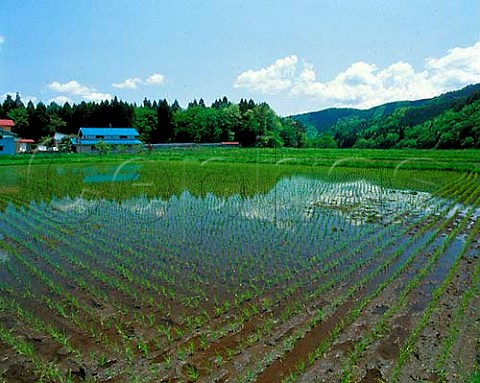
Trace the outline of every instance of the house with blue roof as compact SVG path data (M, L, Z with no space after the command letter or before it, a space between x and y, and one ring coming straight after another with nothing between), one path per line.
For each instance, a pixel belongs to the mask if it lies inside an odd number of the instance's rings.
M92 127L82 127L79 129L78 138L73 143L78 153L97 153L103 147L107 146L112 152L135 152L142 143L139 139L139 134L137 130L133 128Z

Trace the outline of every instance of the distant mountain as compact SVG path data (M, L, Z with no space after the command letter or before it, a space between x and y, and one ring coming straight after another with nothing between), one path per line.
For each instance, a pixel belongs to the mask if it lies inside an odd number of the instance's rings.
M419 124L431 119L441 114L447 110L457 105L468 103L469 99L477 97L476 94L480 92L480 83L475 85L470 85L462 89L456 91L452 91L430 99L425 99L413 101L400 101L388 103L365 110L349 108L332 108L290 116L295 120L306 126L313 126L319 133L323 133L327 132L341 120L355 118L365 120L380 119L390 116L400 109L406 108L411 119L411 124Z

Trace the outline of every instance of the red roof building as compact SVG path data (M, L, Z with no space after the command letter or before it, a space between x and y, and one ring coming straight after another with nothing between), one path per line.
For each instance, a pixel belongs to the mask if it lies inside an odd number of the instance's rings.
M36 142L32 139L25 139L21 138L21 139L16 140L16 152L19 153L30 153L32 150L32 145Z
M11 131L11 128L14 127L14 123L13 120L7 119L0 119L0 129L2 129L6 131Z

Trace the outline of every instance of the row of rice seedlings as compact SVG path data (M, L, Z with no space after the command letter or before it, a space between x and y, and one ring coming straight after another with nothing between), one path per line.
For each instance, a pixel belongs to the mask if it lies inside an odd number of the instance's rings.
M72 295L67 291L63 289L54 281L37 269L35 269L35 263L30 263L24 259L23 255L17 254L17 250L10 248L9 253L13 254L18 260L20 257L20 263L27 267L28 270L39 278L46 286L49 292L48 296L42 295L38 296L36 291L30 298L44 301L47 307L55 312L60 316L71 321L81 330L93 338L97 342L105 343L105 346L110 346L108 339L105 335L105 331L111 328L112 323L109 324L102 319L98 320L98 316L94 309L83 303L78 301L76 297ZM41 252L36 255L44 260L49 257L48 252ZM80 279L79 286L83 288L87 286L86 282ZM74 274L71 278L74 280L81 278ZM82 320L79 318L81 313L87 317ZM98 325L104 330L99 331L97 329ZM119 346L113 345L117 350ZM96 290L95 285L92 289ZM51 260L46 263L52 263ZM57 294L58 298L54 298ZM65 279L64 283L68 282ZM54 294L53 298L50 296Z
M32 312L23 308L14 298L9 299L0 296L0 311L6 311L14 313L18 320L22 322L22 328L26 324L29 328L33 329L36 333L41 335L48 334L49 337L64 348L70 354L76 357L80 357L81 354L79 350L70 342L69 335L57 329L49 323L47 323L39 318Z
M97 342L103 340L101 332L98 332L95 325L97 318L94 311L89 308L89 306L81 302L67 290L63 288L39 268L35 266L35 262L30 261L25 259L25 253L21 254L15 248L2 244L3 249L5 249L11 257L29 273L31 277L35 278L37 282L47 290L45 294L34 292L28 295L27 299L34 301L43 301L48 309L52 310L60 317L68 320L75 324L78 329L92 335Z
M472 275L468 289L464 292L457 307L452 316L449 326L447 335L442 341L435 365L435 371L440 380L447 380L447 373L445 369L445 365L452 352L452 348L457 340L460 330L461 323L464 318L465 311L468 308L472 298L478 293L478 287L480 284L480 262L477 260L476 266L472 272ZM469 237L471 243L476 238L471 234ZM479 234L477 231L477 237Z
M394 368L390 378L392 382L397 382L402 368L407 361L414 350L414 346L423 330L427 325L430 318L436 308L437 304L454 277L457 269L464 254L468 251L469 247L474 239L477 239L480 232L480 221L476 221L476 224L465 241L446 277L438 287L433 291L431 300L418 323L417 324L406 340L400 352L399 358ZM459 234L462 227L464 227L469 217L469 213L467 213L460 224L452 231L451 235L453 239ZM477 206L480 202L480 196L473 206Z
M346 382L350 381L353 367L366 349L371 344L377 339L384 336L388 328L387 324L389 319L402 307L406 304L409 294L417 287L420 282L428 273L431 269L458 234L464 228L468 218L468 214L460 224L452 231L444 242L434 252L428 259L426 265L419 270L397 296L397 302L386 311L371 331L363 335L361 340L355 343L353 350L349 356L348 362L344 368L344 376L343 381ZM453 216L443 222L439 229L442 230L454 221L455 217ZM463 193L463 196L473 196L480 189L476 186L473 193ZM435 239L440 231L431 234L431 242Z
M101 282L111 285L114 289L130 295L133 299L137 299L135 292L122 282L113 276L105 274L98 269L98 264L101 260L101 254L98 254L89 246L90 242L84 236L80 236L80 238L76 241L76 245L82 248L83 250L76 249L75 253L72 257L68 250L61 254L62 258L68 260L72 266L79 268L96 277L100 277ZM62 245L67 247L71 247L71 238L67 235L69 230L64 230L57 226L53 226L57 230L46 230L42 228L42 234L48 236L56 241L57 246ZM80 256L83 252L84 257L86 254L95 256L95 268L88 267L85 263L80 260ZM93 245L98 250L107 251L107 246L101 247L94 243ZM37 215L35 216L41 221L41 217L45 217L45 214ZM113 265L113 269L118 271L121 266ZM57 262L56 268L59 268L58 263L60 259ZM84 286L83 282L80 286Z
M284 323L283 322L285 321L282 319L288 319L294 314L296 314L301 310L303 306L297 304L297 306L300 306L300 309L295 310L291 311L291 315L289 315L285 316L281 314L280 317L282 320L276 322ZM358 266L361 265L362 261L365 261L360 259L359 261L357 260L356 264L354 266L351 271L358 270ZM249 337L247 344L247 345L251 345L251 337ZM331 287L335 285L335 279L332 279L334 282L327 287ZM261 331L261 327L260 326L259 328L254 334L259 334L257 333ZM261 338L257 335L256 336L252 338L258 340ZM307 294L306 296L307 300L311 298L312 297ZM286 310L288 310L290 306L287 306ZM324 288L325 284L323 284ZM377 256L379 253L378 251Z
M9 211L9 214L0 218L4 220L5 224L15 231L9 233L10 240L16 243L19 248L23 247L28 250L28 254L37 255L37 260L41 261L42 265L47 265L51 267L53 271L61 277L59 282L75 281L80 289L85 289L87 285L86 281L80 277L77 273L68 273L53 256L51 246L52 241L57 249L61 246L63 238L65 238L63 228L58 226L54 226L49 230L43 226L43 222L44 212L40 210L36 212L30 211L27 219L16 211ZM71 267L80 267L84 264L76 257L71 257L68 250L61 255L68 259ZM92 285L92 293L103 300L109 299ZM35 247L33 243L29 242L27 238L34 239L35 241L45 245L46 249Z
M381 291L389 283L396 279L396 278L404 268L398 268L393 275L380 286L371 294L367 297L358 305L356 309L352 311L356 316L360 315L361 307L364 307L368 301L369 301ZM346 326L346 322L344 320L339 326L335 328L332 334L330 341L328 340L324 341L315 354L322 355L328 348L331 343L339 334L342 329ZM409 259L412 261L420 250L422 248L417 248L417 250L413 252ZM400 256L403 250L404 249L400 248L394 253L397 257ZM384 264L376 269L375 273L379 273L385 266ZM365 276L363 280L359 283L362 285L365 284L369 276ZM337 300L339 303L345 300L345 296L340 296ZM293 340L294 343L295 339L293 339L285 343L289 345L289 348L293 346L292 342ZM266 359L271 361L271 356L267 354ZM350 290L350 294L352 294L355 288L353 286ZM407 261L404 265L405 267L410 263ZM444 212L448 211L450 207L448 207ZM422 228L426 231L428 227ZM436 237L432 234L432 238ZM321 353L320 350L324 350ZM296 376L295 372L293 376ZM452 203L450 206L454 205Z
M411 254L407 259L403 260L401 264L396 266L395 271L379 284L374 283L376 288L369 294L360 299L359 303L353 307L337 325L331 333L328 339L319 346L322 351L316 350L313 356L309 356L309 363L313 363L315 359L315 354L322 355L326 352L332 343L337 339L341 332L357 319L372 300L378 296L384 289L398 278L416 259L421 251L423 251L429 243L428 242L422 246L418 246L413 250ZM310 364L306 364L301 368L297 367L295 371L290 373L285 379L286 382L295 381L298 374L302 374L304 370ZM383 264L376 269L373 276L375 276L387 269L390 266ZM401 247L394 253L397 257L405 254L404 252L405 248ZM368 279L365 276L360 282L359 284L362 288ZM336 298L343 301L344 297ZM349 290L353 292L353 287Z
M110 344L106 336L102 337L102 332L104 335L105 331L102 331L98 336L92 333L93 340L97 340L101 339L102 343L110 350L118 354L122 354L128 359L129 363L133 363L133 359L132 350L138 349L138 350L145 358L148 352L148 348L145 348L146 344L140 341L133 343L130 341L128 336L124 337L121 328L116 324L117 330L122 341L123 346L116 344ZM58 299L54 298L55 299L47 298L47 305L51 306L54 308L61 308L61 313L65 311ZM92 318L91 323L96 323L95 318Z
M37 377L40 382L44 381L59 382L64 380L62 374L52 361L45 361L37 355L37 354L32 343L20 337L15 336L12 331L6 328L0 323L0 342L15 350L16 353L28 361L32 363L35 376Z

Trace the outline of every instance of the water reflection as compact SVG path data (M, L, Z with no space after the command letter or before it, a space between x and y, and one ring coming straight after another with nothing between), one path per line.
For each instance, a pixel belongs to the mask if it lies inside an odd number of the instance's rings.
M115 182L131 182L135 181L139 179L142 166L137 164L126 164L128 165L114 167L110 167L103 169L96 167L92 167L84 168L83 171L84 176L82 181L86 184L98 183Z
M338 214L352 224L362 224L376 222L390 222L398 217L425 215L432 213L435 202L430 193L405 190L397 190L385 188L363 180L352 182L340 182L334 183L302 177L293 177L279 181L274 189L264 196L258 196L253 197L252 209L244 213L248 216L260 219L270 219L274 218L278 221L285 221L294 219L295 221L312 219L316 214Z
M268 193L249 196L234 194L225 197L209 193L203 196L186 191L163 198L143 195L122 199L95 198L87 194L76 197L53 198L50 202L31 202L28 208L9 205L0 216L0 235L15 239L18 243L29 242L34 238L54 238L63 246L48 246L48 254L60 257L77 254L87 260L98 256L102 262L118 255L122 260L125 253L140 254L148 262L161 259L175 260L181 267L195 265L194 270L201 270L211 278L220 278L225 281L238 281L239 273L245 273L245 280L249 280L251 271L262 270L261 282L268 277L274 278L282 270L299 270L310 267L309 262L322 256L329 249L334 249L341 245L346 248L354 248L361 239L381 230L390 235L404 225L416 220L422 220L421 215L433 213L440 201L427 193L382 188L366 181L335 183L295 176L281 179ZM241 267L246 259L251 259L246 264L256 266Z
M139 196L115 202L106 199L84 198L86 197L56 199L51 202L53 209L78 215L107 214L122 211L126 214L134 214L137 220L150 221L164 216L168 213L184 217L189 216L214 218L218 220L238 219L268 221L279 227L292 227L298 223L312 221L318 216L335 215L352 225L358 225L370 223L391 223L398 222L410 216L417 217L432 214L438 201L430 193L407 190L397 190L384 188L364 180L354 182L334 183L303 177L282 178L268 193L242 197L237 194L225 197L208 194L204 197L196 196L187 191L167 199Z
M8 258L6 253L4 253L1 249L0 251L0 263L5 262L7 259ZM3 241L4 239L4 238L3 234L0 234L0 241Z

